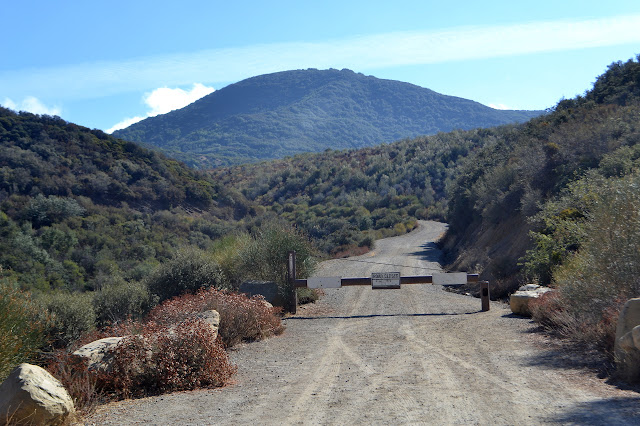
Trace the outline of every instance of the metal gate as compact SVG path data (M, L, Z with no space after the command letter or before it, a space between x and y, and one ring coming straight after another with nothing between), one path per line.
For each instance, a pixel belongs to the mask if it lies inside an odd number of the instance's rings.
M489 295L489 281L480 281L478 274L456 273L443 273L419 276L401 276L399 272L393 272L373 273L371 277L354 278L328 277L301 279L296 279L296 259L295 252L289 252L288 267L289 297L288 310L296 314L297 298L296 288L337 288L345 286L352 286L365 285L370 286L374 289L399 289L401 285L414 284L435 284L450 285L476 283L480 285L481 310L486 312L490 310Z

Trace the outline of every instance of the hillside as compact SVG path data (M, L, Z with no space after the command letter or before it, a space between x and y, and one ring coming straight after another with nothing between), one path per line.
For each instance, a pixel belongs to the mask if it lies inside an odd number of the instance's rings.
M204 247L234 227L234 220L247 214L241 194L233 194L206 176L158 153L115 138L97 130L92 130L66 122L60 118L13 112L0 108L0 264L0 274L13 274L24 288L81 290L99 288L107 281L119 278L138 279L159 262L170 257L176 248L187 243Z
M636 173L639 167L640 129L638 120L640 93L640 63L631 60L612 64L585 95L560 102L552 113L532 120L515 133L499 137L465 159L456 179L450 187L448 219L450 230L446 244L454 268L479 268L484 277L502 285L507 292L526 279L550 283L553 269L580 246L576 226L589 215L588 194L569 196L575 185L587 186L594 196L606 188L605 182L597 181L596 176L606 179L616 179ZM537 243L539 252L534 251Z
M361 149L302 154L278 160L210 170L215 181L242 194L250 201L261 207L263 211L272 212L294 224L312 238L321 249L334 254L358 252L372 246L373 240L400 234L413 228L417 219L444 219L447 204L446 189L456 176L458 164L468 155L499 136L516 132L520 125L506 125L498 128L442 133Z
M402 82L380 79L346 70L320 70L311 69L275 73L254 77L228 86L209 95L184 108L156 117L148 118L125 129L114 132L115 136L128 140L145 143L159 148L190 165L203 168L273 159L306 152L319 152L328 148L341 150L366 147L407 138L461 129L471 129L525 121L541 113L537 111L506 111L493 109L470 100L440 94L428 89Z

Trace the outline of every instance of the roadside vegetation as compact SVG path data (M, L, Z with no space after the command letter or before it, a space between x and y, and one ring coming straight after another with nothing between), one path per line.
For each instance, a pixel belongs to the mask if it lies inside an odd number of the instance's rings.
M596 347L612 359L616 323L620 309L629 298L640 296L637 279L640 262L638 205L640 190L640 58L613 63L584 95L560 101L553 111L501 136L466 158L449 192L448 221L451 227L443 246L449 250L452 267L477 271L492 282L494 295L504 298L524 282L535 282L557 288L557 292L542 298L534 309L534 319L551 330L589 347Z
M542 298L534 309L534 319L550 330L611 354L618 311L627 298L638 296L640 221L637 208L640 198L640 63L631 60L612 64L584 96L562 101L550 112L521 125L445 133L358 150L303 154L272 162L199 172L134 144L51 117L0 110L0 380L19 362L49 363L54 372L73 387L77 400L89 404L94 390L118 397L133 395L144 379L146 393L224 384L233 372L222 348L281 332L278 311L234 293L243 281L254 279L274 281L286 292L286 260L289 249L297 251L299 277L311 275L317 258L365 253L380 238L403 234L414 228L418 219L448 220L450 230L442 243L449 256L450 268L478 273L492 283L492 295L503 298L527 281L557 287L556 294ZM97 378L77 368L69 354L75 347L107 332L129 333L141 336L122 349L121 378ZM129 366L140 364L145 345L169 345L184 356L156 360L168 368L155 378L142 377L128 382ZM217 342L209 343L185 315L212 306L224 317ZM169 312L185 324L174 341L159 339ZM191 351L212 354L219 364L198 365ZM206 371L207 377L192 375L185 383L172 376L177 371ZM313 302L318 295L307 292L302 298ZM185 346L186 342L203 340L201 345Z
M143 280L136 282L121 282L94 292L28 292L19 290L14 278L5 277L0 280L0 316L3 328L0 361L3 380L18 363L29 361L48 365L49 370L61 380L71 393L79 408L89 408L98 401L204 387L224 386L235 372L225 350L241 342L259 340L282 332L281 308L272 306L258 296L251 298L237 292L237 283L256 277L277 282L286 293L286 281L283 269L288 251L296 250L301 277L312 273L315 263L315 251L305 236L283 223L269 222L259 232L232 235L210 252L191 247L179 250L174 257L159 265ZM113 368L107 372L91 372L71 353L82 345L102 337L127 336L112 352ZM217 340L197 314L214 309L221 315ZM255 255L263 260L257 265Z

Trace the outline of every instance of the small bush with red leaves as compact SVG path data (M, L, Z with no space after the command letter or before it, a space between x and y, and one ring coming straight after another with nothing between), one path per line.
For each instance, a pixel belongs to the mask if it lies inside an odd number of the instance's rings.
M99 374L98 382L101 389L117 397L134 397L200 388L224 386L236 371L236 367L231 364L221 342L215 338L213 330L202 320L195 318L189 318L174 326L162 326L152 322L147 324L142 334L127 337L113 350L113 362L110 371Z
M82 358L73 355L70 351L63 349L57 349L47 356L48 363L46 369L50 373L61 382L71 397L77 410L87 412L94 408L100 401L102 397L97 387L97 378L95 374L90 371Z
M179 323L197 313L209 310L216 310L220 315L219 337L227 348L240 342L258 340L281 333L284 329L278 314L282 309L269 306L261 296L254 296L250 298L242 294L209 288L202 289L195 294L189 294L177 297L162 304L153 309L148 316L148 321L163 326Z

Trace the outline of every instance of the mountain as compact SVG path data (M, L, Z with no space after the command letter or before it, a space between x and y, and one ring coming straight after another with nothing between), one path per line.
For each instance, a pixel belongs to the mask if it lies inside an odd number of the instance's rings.
M309 69L281 72L253 77L228 86L209 95L184 108L159 116L148 118L125 129L114 132L114 136L155 146L192 166L207 167L244 163L279 158L305 152L319 152L329 148L340 150L366 147L397 140L459 129L471 129L524 121L541 114L541 111L514 111L496 110L470 100L440 94L428 89L407 83L380 79L347 70L323 70Z
M92 130L65 121L58 117L40 116L24 112L18 113L0 107L0 277L14 274L23 288L46 290L55 289L79 290L100 288L105 282L121 276L130 280L145 274L159 262L170 257L177 248L189 244L206 247L214 240L235 227L235 219L246 215L247 206L240 194L230 192L207 176L161 154L133 143L117 139L99 130Z

